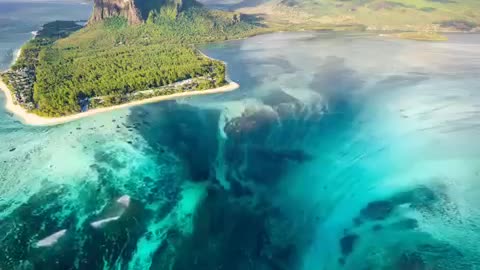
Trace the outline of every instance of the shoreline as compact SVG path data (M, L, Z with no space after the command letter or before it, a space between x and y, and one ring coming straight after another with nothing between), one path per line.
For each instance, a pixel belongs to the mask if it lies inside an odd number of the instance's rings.
M13 93L3 81L0 76L0 92L4 93L6 97L6 102L5 107L6 111L12 113L14 117L18 119L22 124L34 126L54 126L78 120L98 114L126 108L148 104L157 103L162 101L201 95L215 94L233 91L239 88L239 84L230 80L226 74L226 81L229 83L220 87L210 89L189 91L167 95L163 95L129 102L122 104L106 107L94 109L66 116L56 117L43 117L33 113L29 112L24 108L14 102ZM16 63L22 52L22 47L20 47L14 57L12 65ZM210 57L197 49L198 52L203 56L213 60L217 60ZM226 63L222 61L225 65Z
M158 96L108 107L93 109L88 111L66 116L56 117L52 118L44 117L29 112L21 106L14 103L14 101L11 90L7 86L0 78L0 90L6 95L6 102L5 107L7 111L11 113L25 125L38 126L54 126L70 122L102 113L137 106L148 104L157 103L162 101L194 96L203 95L215 94L229 92L238 89L240 85L237 83L232 81L228 81L228 84L223 86L211 89L203 90L187 91L168 95Z
M157 103L162 101L201 95L215 94L233 91L239 88L239 84L230 80L226 74L226 80L228 84L220 87L210 89L189 91L167 95L163 95L125 103L108 107L94 109L66 116L56 117L43 117L27 111L27 110L14 102L13 93L3 81L0 76L0 92L4 93L6 97L6 102L5 107L6 111L12 113L14 117L18 119L22 124L34 126L54 126L74 121L102 113L137 106L148 104ZM11 65L16 63L22 52L22 46L17 51ZM200 54L205 57L214 60L216 60L203 53L203 52L197 49ZM36 34L32 32L32 38L35 38ZM222 61L225 65L227 64Z

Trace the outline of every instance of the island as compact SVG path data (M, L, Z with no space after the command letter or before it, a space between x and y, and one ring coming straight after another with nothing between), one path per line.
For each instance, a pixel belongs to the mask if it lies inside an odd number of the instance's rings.
M421 41L444 41L448 39L441 32L465 32L478 31L480 20L478 15L467 11L480 8L480 2L459 3L455 2L431 1L426 4L405 4L395 1L349 1L317 0L307 1L291 0L287 1L271 0L252 7L241 7L231 10L212 10L194 0L94 0L94 10L88 22L57 21L48 23L23 47L14 65L0 76L0 88L7 93L7 108L28 124L57 124L105 111L172 98L229 91L239 88L237 84L228 80L225 63L208 57L200 52L195 45L243 38L275 31L326 30L333 31L373 31L383 36Z

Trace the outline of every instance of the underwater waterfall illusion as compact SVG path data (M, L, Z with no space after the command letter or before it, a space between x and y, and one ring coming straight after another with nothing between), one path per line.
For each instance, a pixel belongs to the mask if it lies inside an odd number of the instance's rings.
M480 134L480 51L476 48L480 35L451 35L448 43L427 43L389 39L368 35L321 33L279 33L205 47L203 52L228 63L230 77L241 84L241 88L231 93L166 102L107 113L56 127L38 128L23 126L1 108L0 117L0 269L229 269L302 270L335 269L480 269L480 145L477 138Z

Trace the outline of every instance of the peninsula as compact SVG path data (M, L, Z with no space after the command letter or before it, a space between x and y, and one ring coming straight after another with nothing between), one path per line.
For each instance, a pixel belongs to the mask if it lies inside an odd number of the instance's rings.
M32 40L23 46L18 58L13 66L1 76L0 88L7 94L7 108L22 119L24 123L36 125L53 125L110 110L168 99L204 94L211 94L234 90L239 85L228 80L224 63L206 56L194 48L195 44L246 37L254 32L257 27L239 14L234 12L212 11L194 1L132 0L96 0L92 16L85 27L81 22L56 21L45 25Z

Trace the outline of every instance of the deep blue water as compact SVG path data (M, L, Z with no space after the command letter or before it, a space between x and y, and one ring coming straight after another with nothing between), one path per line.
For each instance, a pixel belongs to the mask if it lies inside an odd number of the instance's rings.
M202 49L206 54L228 62L229 77L242 85L239 90L224 94L182 99L112 112L55 127L26 127L0 108L0 237L0 269L242 269L288 270L347 269L480 269L480 182L479 107L480 35L450 35L447 43L428 43L391 39L363 34L303 33L271 34L240 41L210 45Z

